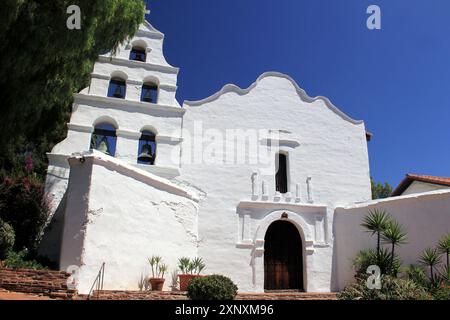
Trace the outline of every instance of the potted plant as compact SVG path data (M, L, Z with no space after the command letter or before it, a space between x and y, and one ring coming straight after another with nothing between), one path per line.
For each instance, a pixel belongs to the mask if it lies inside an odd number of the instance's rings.
M152 256L152 257L148 259L149 265L150 263L152 273L152 277L149 280L151 286L151 290L154 291L162 291L165 280L164 276L168 269L167 265L163 264L162 259L160 256Z
M200 273L204 270L205 266L204 262L201 258L197 258L190 260L192 259L184 257L179 259L179 264L178 266L181 272L180 276L179 274L180 291L187 291L189 283L193 278L200 277Z

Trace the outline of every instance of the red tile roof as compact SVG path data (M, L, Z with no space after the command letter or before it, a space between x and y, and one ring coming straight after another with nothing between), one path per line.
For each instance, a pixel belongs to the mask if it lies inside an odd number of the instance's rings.
M391 196L398 196L402 195L405 190L415 181L418 181L433 184L445 186L450 186L450 177L440 177L425 175L407 174L405 178L392 193Z

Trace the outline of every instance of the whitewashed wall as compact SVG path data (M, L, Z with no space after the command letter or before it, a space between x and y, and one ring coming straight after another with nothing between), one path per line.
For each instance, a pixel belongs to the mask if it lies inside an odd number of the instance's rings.
M280 210L287 210L291 217L303 222L302 227L315 231L316 217L321 221L323 240L317 242L313 232L302 230L307 235L307 291L329 291L331 287L332 259L332 240L333 210L336 205L369 200L371 195L367 146L364 123L353 120L341 113L325 98L310 99L288 76L277 73L265 73L248 89L244 90L232 85L225 86L222 91L202 101L185 103L186 112L183 123L182 172L180 179L201 189L205 196L200 205L199 222L200 247L199 256L205 259L208 273L220 273L228 275L238 284L241 291L262 291L264 287L263 278L263 255L253 260L253 254L264 246L264 233L258 233L258 229L269 215ZM291 200L275 198L275 168L273 163L267 174L260 174L258 181L259 196L252 201L251 176L254 171L263 173L267 166L246 164L230 165L222 162L212 163L189 163L186 159L187 155L198 153L199 144L188 144L187 134L201 134L194 127L202 122L203 130L213 129L225 135L225 129L269 129L290 131L287 137L281 139L281 149L289 154L289 175ZM306 181L309 176L312 180L314 203L321 207L317 211L307 206ZM239 238L239 220L247 215L248 240L245 246ZM241 201L261 202L256 208L240 211ZM267 200L261 197L261 180L266 180L268 188ZM295 184L300 183L301 193L299 203L295 203ZM279 219L281 214L274 214L269 222ZM207 148L209 141L204 141L203 149ZM217 153L226 152L225 148Z
M128 165L109 156L95 152L84 157L85 163L80 162L81 157L69 159L71 170L61 254L61 269L65 270L68 266L75 265L80 267L78 288L80 293L88 292L103 262L106 262L105 289L119 289L138 290L140 281L151 274L147 259L153 255L161 255L170 268L166 278L165 289L170 289L171 281L171 273L177 269L177 259L182 256L196 257L198 238L197 224L198 208L196 196L172 184L168 181Z
M402 225L408 234L408 243L396 249L405 266L418 263L419 256L426 247L435 247L440 237L450 231L450 191L444 190L385 199L348 207L336 208L334 231L335 237L335 257L337 285L336 290L341 290L347 285L354 281L352 263L358 252L363 249L376 248L376 240L360 226L364 217L370 209L381 209L385 210Z

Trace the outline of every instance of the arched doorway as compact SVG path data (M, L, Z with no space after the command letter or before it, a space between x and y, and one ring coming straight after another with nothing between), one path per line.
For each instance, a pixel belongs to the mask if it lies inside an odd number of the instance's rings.
M287 221L275 221L269 227L265 235L264 256L264 290L295 290L304 291L303 278L303 249L301 236L295 225Z

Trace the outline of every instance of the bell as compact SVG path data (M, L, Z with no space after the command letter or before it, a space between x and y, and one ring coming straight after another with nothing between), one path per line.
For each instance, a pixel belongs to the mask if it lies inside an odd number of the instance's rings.
M122 91L121 93L121 88L120 86L116 86L115 92L114 92L113 96L116 98L123 98Z
M104 153L108 155L110 155L109 150L109 145L106 137L103 137L97 149L99 151Z
M135 56L135 60L143 62L144 61L143 56L141 53L136 53Z
M140 156L139 154L138 160L141 162L147 163L151 163L153 159L151 145L147 143L148 144L143 145L141 151Z
M147 89L143 99L143 101L151 103L152 101L151 91Z

